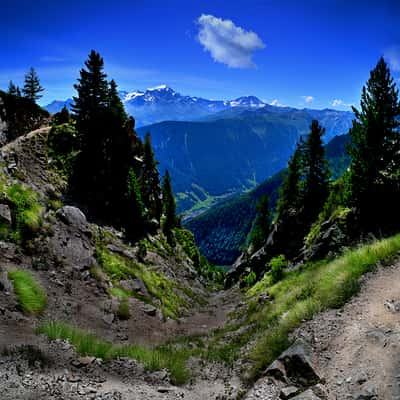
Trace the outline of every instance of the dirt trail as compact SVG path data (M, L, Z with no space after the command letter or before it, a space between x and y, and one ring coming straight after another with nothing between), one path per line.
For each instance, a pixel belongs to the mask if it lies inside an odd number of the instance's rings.
M341 310L331 310L320 314L310 321L306 322L293 334L293 338L302 338L312 345L314 359L323 377L331 399L384 400L400 399L400 261L391 266L380 268L376 271L365 276L363 280L360 293L349 302ZM261 378L244 399L274 400L279 398L279 390L266 378Z
M360 395L367 396L376 393L377 399L400 399L400 357L398 356L400 348L400 307L396 303L400 301L400 261L392 266L380 269L376 272L370 274L364 279L361 292L340 311L331 311L322 314L302 327L298 332L298 336L302 336L312 342L319 360L320 368L326 380L326 385L330 392L335 394L337 399L356 398ZM386 303L393 300L394 303Z

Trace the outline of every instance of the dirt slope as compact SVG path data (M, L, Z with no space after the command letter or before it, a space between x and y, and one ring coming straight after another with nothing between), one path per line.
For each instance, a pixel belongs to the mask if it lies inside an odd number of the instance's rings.
M375 272L369 274L364 277L360 293L356 296L340 310L331 310L320 314L312 320L305 323L294 333L293 338L301 338L312 345L314 359L325 380L325 385L329 393L329 399L386 400L400 399L400 261L389 267L381 267ZM244 399L251 400L255 399L266 400L278 399L280 390L268 378L261 378Z

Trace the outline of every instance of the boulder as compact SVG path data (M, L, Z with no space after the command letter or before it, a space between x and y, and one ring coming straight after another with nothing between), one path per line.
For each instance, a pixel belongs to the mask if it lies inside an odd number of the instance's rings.
M298 388L294 386L289 386L282 388L280 394L280 399L286 400L292 398L299 393L299 388Z
M267 369L266 374L274 377L279 380L296 384L302 387L307 387L319 383L321 379L316 367L312 361L311 356L311 348L305 341L298 339L295 343L279 356Z
M87 226L87 222L86 217L82 211L76 207L70 206L65 206L58 210L57 209L56 215L61 221L70 226L73 226L81 230L85 230Z
M378 396L379 391L377 386L374 383L370 382L365 382L357 392L354 397L355 400L376 400L381 397Z
M105 314L102 319L107 325L111 325L113 322L115 317L113 313L108 313L110 314Z
M266 375L274 378L279 381L283 382L287 382L287 379L285 367L283 363L278 359L277 359L268 367L266 371Z
M9 206L5 204L0 204L0 223L7 224L5 225L11 226L12 224L12 220L11 211Z
M311 389L309 389L304 392L294 397L292 397L292 400L323 400L315 394Z
M149 295L145 285L141 279L137 278L136 279L128 280L123 280L119 283L122 289L123 289L129 292L133 292L141 295L147 297L149 297Z
M142 311L146 314L150 316L155 316L157 311L157 308L149 304L145 304L142 308Z
M83 357L79 357L78 359L74 360L71 361L71 365L72 365L78 368L86 367L94 362L96 358L94 357L89 356L85 356Z

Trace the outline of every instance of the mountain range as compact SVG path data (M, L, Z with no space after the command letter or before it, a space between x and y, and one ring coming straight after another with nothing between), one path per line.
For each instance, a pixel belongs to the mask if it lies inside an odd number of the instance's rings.
M201 121L166 121L137 129L142 138L146 132L150 132L155 153L160 165L162 174L167 168L171 174L180 212L190 210L197 213L230 194L245 191L254 187L286 166L288 160L300 138L308 133L312 119L317 118L326 129L325 143L336 135L347 133L352 123L353 114L331 110L301 110L291 109L281 110L276 107L272 110L268 107L252 109L238 109L220 113Z
M150 131L156 156L160 163L160 172L163 174L167 168L173 178L173 186L177 196L179 212L189 211L197 213L235 193L248 190L285 167L300 137L307 134L312 119L317 119L326 130L324 138L326 143L335 136L347 133L352 123L353 113L329 109L319 110L272 106L253 96L246 96L231 100L209 100L198 97L182 95L164 84L144 91L124 92L119 93L127 112L135 117L137 130L141 137ZM70 109L72 98L65 101L55 101L44 107L51 113L57 112L65 105Z
M166 85L160 85L153 88L149 88L144 91L132 91L134 92L122 91L119 92L120 97L125 106L127 113L135 117L137 127L167 120L186 121L193 121L226 110L234 108L265 108L267 104L254 96L247 96L238 98L234 100L210 100L194 96L182 95ZM59 112L65 105L69 110L73 101L71 98L63 101L56 100L45 106L44 108L51 113Z

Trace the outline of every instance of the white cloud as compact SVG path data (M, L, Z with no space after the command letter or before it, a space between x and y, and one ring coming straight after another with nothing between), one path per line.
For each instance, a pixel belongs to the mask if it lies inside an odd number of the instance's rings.
M285 105L281 103L280 103L278 99L276 99L272 100L269 104L270 105L278 107L285 107Z
M312 96L302 96L303 100L308 104L310 104L314 101L314 97Z
M333 107L337 107L344 106L345 104L343 100L339 99L334 99L331 104Z
M237 26L230 20L224 20L211 15L203 15L198 18L197 22L200 26L198 34L198 39L203 46L205 51L209 51L213 59L217 62L225 64L231 68L251 68L256 66L252 61L252 55L255 50L264 48L266 46L256 33L251 31L247 31L242 28Z
M341 99L335 99L331 102L331 106L334 107L349 107L354 106L354 104L345 102Z
M384 53L384 57L388 62L390 66L393 71L400 71L400 46L393 46L388 48L387 48Z

